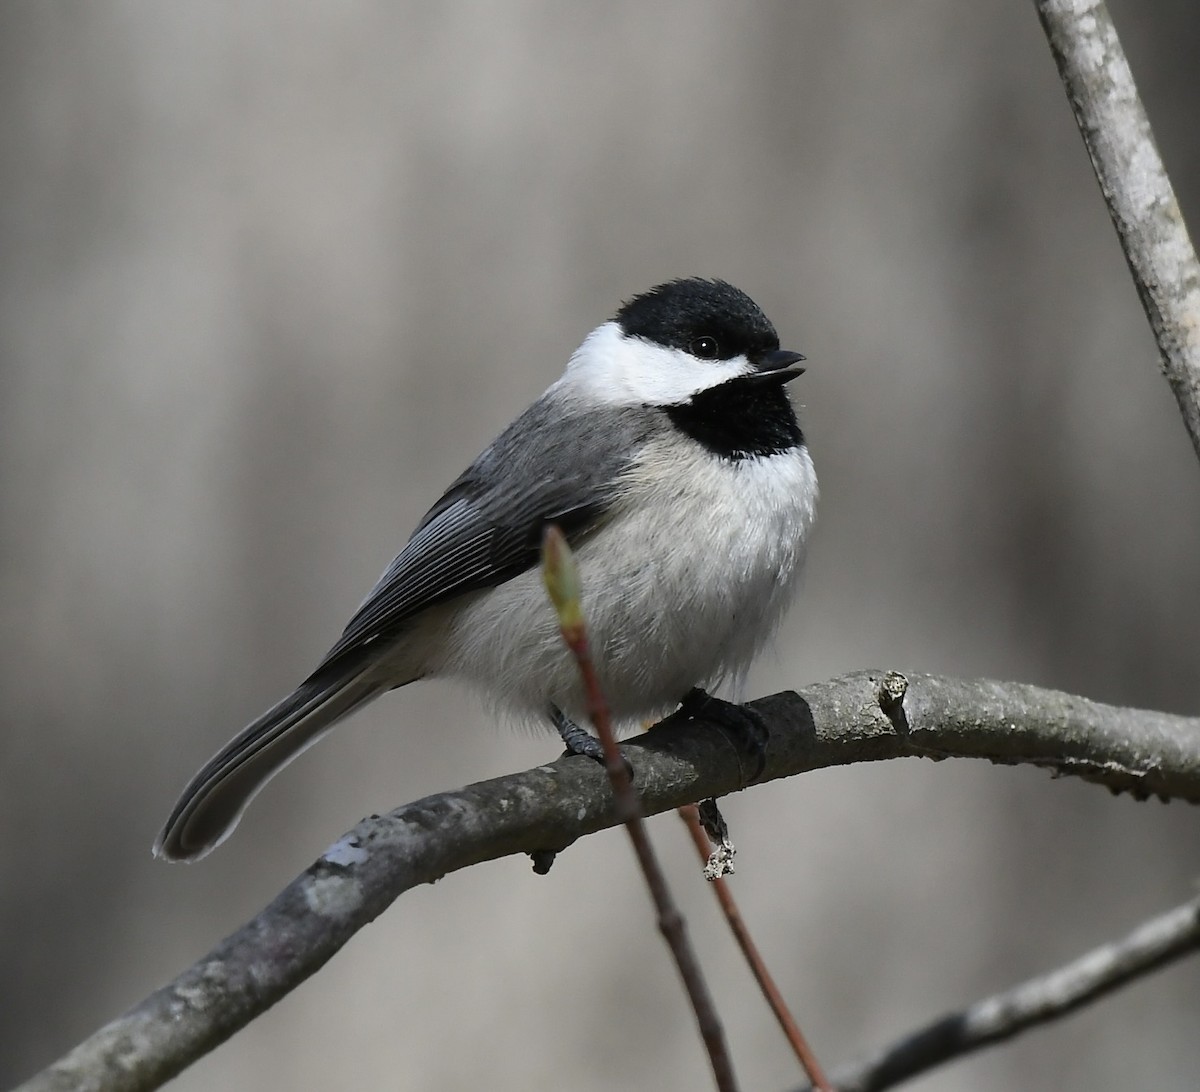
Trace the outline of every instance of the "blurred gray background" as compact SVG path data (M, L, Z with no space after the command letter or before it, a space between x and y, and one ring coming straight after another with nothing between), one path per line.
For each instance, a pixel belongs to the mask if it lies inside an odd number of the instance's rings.
M378 703L272 783L229 844L194 868L153 862L148 846L183 782L230 734L305 675L442 486L557 375L576 342L629 295L676 274L722 275L751 293L812 367L796 387L824 495L802 601L750 682L758 694L868 666L1027 680L1122 704L1195 711L1200 478L1031 4L949 3L343 5L6 2L0 9L0 692L0 1086L26 1076L200 956L364 814L546 759L556 743L496 729L455 686L424 683ZM824 772L738 795L726 807L741 850L735 891L818 1054L830 1066L925 1019L1072 957L1194 893L1200 812L1140 803L1028 769L916 762ZM407 895L308 984L179 1079L174 1088L677 1089L708 1087L707 1065L622 832L577 844L544 880L512 858ZM914 1083L922 1091L1196 1087L1200 969L1181 964L1059 1025ZM1196 5L1112 5L1186 213L1200 224ZM669 815L652 824L707 964L745 1088L785 1089L799 1076L703 889L680 825Z

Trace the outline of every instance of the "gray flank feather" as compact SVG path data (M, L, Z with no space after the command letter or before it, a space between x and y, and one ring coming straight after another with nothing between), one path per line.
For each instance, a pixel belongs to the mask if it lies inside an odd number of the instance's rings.
M549 521L560 525L571 541L577 541L597 526L621 492L621 478L649 438L667 425L664 415L646 406L584 408L553 388L515 420L462 474L423 518L402 552L393 561L313 675L357 649L392 634L416 613L454 596L497 585L515 577L537 562L543 529Z

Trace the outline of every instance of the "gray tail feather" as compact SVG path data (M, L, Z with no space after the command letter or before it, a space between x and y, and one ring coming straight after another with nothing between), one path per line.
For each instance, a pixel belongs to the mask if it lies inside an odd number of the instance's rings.
M230 835L250 801L272 776L320 738L341 719L388 688L376 681L367 681L367 672L360 670L353 672L317 673L294 692L246 727L196 774L185 789L152 848L155 856L174 861L190 861L202 858Z

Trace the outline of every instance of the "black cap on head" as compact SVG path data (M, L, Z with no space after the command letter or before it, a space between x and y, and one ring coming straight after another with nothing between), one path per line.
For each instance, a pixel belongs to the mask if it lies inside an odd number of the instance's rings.
M740 290L724 281L698 278L684 278L662 284L626 302L614 317L626 334L709 358L727 360L742 354L752 361L779 348L779 339L773 326L756 303Z

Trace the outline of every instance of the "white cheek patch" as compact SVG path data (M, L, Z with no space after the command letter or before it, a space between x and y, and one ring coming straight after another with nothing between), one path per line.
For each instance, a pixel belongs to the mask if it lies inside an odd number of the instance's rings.
M571 357L565 374L557 384L585 391L599 401L620 405L671 405L685 402L695 393L756 371L744 356L715 361L700 360L681 350L669 348L625 335L617 322L607 322L594 330Z

